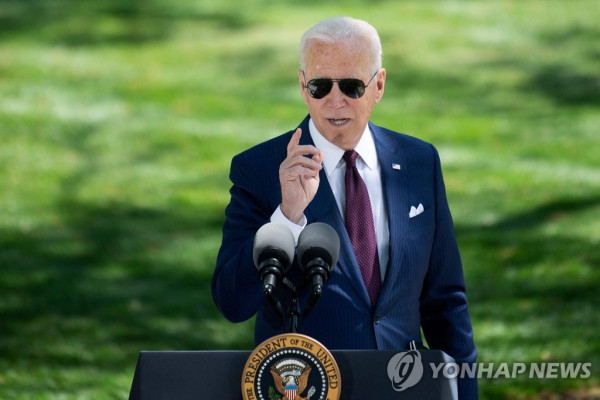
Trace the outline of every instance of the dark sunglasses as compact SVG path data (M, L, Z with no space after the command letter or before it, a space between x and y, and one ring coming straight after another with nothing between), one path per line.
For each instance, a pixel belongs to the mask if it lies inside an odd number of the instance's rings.
M341 92L352 99L357 99L363 96L366 89L377 74L378 71L376 71L366 85L362 80L354 78L337 79L319 78L310 80L305 86L310 96L316 99L321 99L328 95L332 89L334 82L338 82L338 85ZM304 71L302 71L305 79Z

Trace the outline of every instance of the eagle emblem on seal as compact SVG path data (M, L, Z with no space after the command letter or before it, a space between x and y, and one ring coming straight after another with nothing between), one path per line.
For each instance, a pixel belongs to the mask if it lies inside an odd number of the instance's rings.
M308 397L301 396L305 391L308 385L308 379L311 369L304 361L294 358L290 358L281 361L276 364L272 365L270 371L274 380L275 387L279 393L283 395L282 400L309 400L316 390L313 386L308 392Z

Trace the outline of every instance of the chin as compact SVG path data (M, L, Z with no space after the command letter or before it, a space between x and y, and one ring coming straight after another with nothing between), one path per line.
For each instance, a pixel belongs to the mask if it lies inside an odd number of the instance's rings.
M338 134L334 136L334 140L331 142L333 143L337 146L344 150L349 150L354 148L360 139L360 136L357 137L352 135L349 133L345 134Z

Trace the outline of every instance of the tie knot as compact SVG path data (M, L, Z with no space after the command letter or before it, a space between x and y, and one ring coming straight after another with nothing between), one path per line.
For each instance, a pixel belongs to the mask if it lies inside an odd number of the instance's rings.
M358 156L357 152L353 150L349 150L344 153L343 158L346 163L346 165L350 167L354 167L355 166L355 162Z

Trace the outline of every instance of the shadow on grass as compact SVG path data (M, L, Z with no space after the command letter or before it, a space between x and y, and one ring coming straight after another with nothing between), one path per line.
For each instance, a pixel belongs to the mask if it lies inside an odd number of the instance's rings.
M89 207L79 204L65 204L63 211L70 216L71 225L65 228L26 232L6 231L0 232L3 295L7 301L3 307L0 347L4 357L16 360L43 358L50 365L62 365L70 359L73 363L83 364L90 355L53 352L52 347L65 338L88 343L90 352L97 352L99 347L150 349L208 349L223 346L214 340L219 332L209 331L210 320L221 319L210 294L210 282L214 255L194 252L180 258L174 249L172 259L165 256L165 248L176 247L179 239L202 241L211 236L219 236L222 222L221 213L206 211L196 216L185 213L167 212L115 204L104 207ZM97 365L104 362L131 363L131 354L123 354L124 359L117 357L89 359L90 363ZM247 343L229 343L229 347L242 346L248 348L252 343L250 337ZM35 342L47 343L41 349ZM188 265L181 265L186 256Z
M50 2L42 0L0 0L0 36L29 35L40 41L71 46L121 45L136 44L166 39L171 35L176 23L185 20L214 23L218 27L233 30L247 26L250 22L245 16L243 8L235 8L225 11L214 11L198 7L192 9L179 7L175 4L158 0L150 1L126 0L91 0L82 2L74 0L59 0Z
M600 195L584 198L572 198L558 199L549 203L540 205L517 215L513 215L487 226L469 226L457 225L456 233L461 246L483 259L471 259L470 262L482 263L490 266L473 266L474 282L470 288L470 299L477 301L503 300L512 296L521 297L536 297L549 304L556 302L600 302L600 297L594 289L598 284L598 268L600 268L600 253L594 243L578 238L558 234L549 238L541 235L538 229L544 224L569 218L571 214L581 212L600 206ZM589 280L577 275L578 266L588 266L596 279ZM556 266L554 270L536 277L536 265ZM502 278L508 274L520 283ZM570 263L574 265L573 270L559 270L567 267Z
M72 126L62 132L62 144L83 161L58 183L61 188L60 196L52 202L52 222L36 224L32 227L15 226L0 229L0 351L3 355L0 366L20 366L22 372L56 367L78 369L84 367L104 369L106 374L128 370L132 373L139 350L193 350L227 348L251 349L254 341L246 325L231 325L221 316L213 302L210 289L212 274L220 241L224 211L219 202L175 200L167 206L154 208L135 205L136 201L110 201L110 191L101 186L95 189L92 198L81 200L80 191L107 171L106 154L97 147L98 130L93 123ZM163 156L173 151L166 137L158 147L134 147L122 140L124 162L120 168L152 162L159 163ZM208 169L191 183L196 191L198 187L224 186L226 179ZM161 191L128 189L122 186L112 191L113 197L141 196ZM212 159L215 143L196 149L193 156ZM152 182L155 186L174 184L158 178ZM48 385L58 384L58 371L49 381ZM133 183L140 177L133 173L127 177Z
M480 362L591 362L595 366L600 360L600 341L597 336L600 317L596 311L600 306L600 297L597 289L600 282L600 253L594 241L558 232L552 235L543 234L543 227L550 223L568 221L578 213L600 207L600 195L580 198L564 198L540 205L487 226L469 226L457 225L456 230L468 277L468 293ZM530 379L517 384L533 393L546 390L562 392L585 381ZM480 384L481 392L486 398L509 399L516 381L493 380ZM597 377L597 371L591 375Z
M534 72L526 88L537 90L551 98L559 104L578 106L585 105L595 105L600 104L600 74L586 74L574 71L572 68L564 65L550 65L545 66Z

